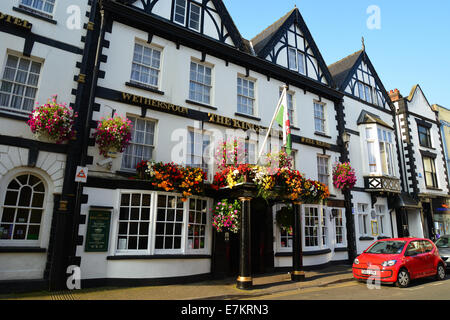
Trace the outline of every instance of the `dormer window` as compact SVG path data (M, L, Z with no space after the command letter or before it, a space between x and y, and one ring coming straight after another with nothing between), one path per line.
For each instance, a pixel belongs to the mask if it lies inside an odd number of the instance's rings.
M297 71L302 74L305 74L304 54L296 49L291 47L289 48L288 49L288 59L289 69L296 71Z

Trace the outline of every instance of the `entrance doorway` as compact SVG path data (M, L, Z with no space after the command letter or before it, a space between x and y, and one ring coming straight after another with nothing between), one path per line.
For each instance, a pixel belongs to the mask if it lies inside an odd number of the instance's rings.
M273 272L274 268L273 236L273 222L272 205L261 199L255 199L251 201L251 213L250 217L251 231L251 254L252 274L258 274Z

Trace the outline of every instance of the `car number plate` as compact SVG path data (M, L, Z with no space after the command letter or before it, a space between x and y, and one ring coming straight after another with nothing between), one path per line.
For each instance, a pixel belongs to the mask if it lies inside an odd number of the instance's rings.
M376 275L376 271L374 270L362 270L361 272L362 274L371 275Z

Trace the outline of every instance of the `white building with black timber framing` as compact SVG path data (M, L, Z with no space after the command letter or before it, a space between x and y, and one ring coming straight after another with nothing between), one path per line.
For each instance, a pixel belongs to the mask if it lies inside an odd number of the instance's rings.
M296 168L307 176L328 183L332 196L326 205L302 205L303 263L307 267L349 260L347 225L353 225L351 210L342 193L331 185L331 166L342 159L343 147L339 138L343 132L336 121L341 115L339 105L343 95L332 87L333 80L297 7L250 41L243 39L221 1L103 1L104 19L104 39L100 39L100 55L104 60L99 66L92 120L111 116L111 112L132 119L136 130L141 131L146 139L134 134L130 148L105 166L92 139L87 153L92 159L87 183L83 187L84 202L80 213L88 222L90 216L103 213L110 217L109 247L101 252L87 252L84 241L77 246L77 255L81 259L82 285L122 283L140 284L158 281L181 281L204 276L234 274L238 266L238 237L232 234L226 242L223 234L212 232L210 218L198 223L205 246L193 249L190 214L211 207L215 199L213 193L204 198L192 197L184 204L179 201L179 195L156 191L142 182L130 180L129 176L134 174L137 161L150 159L171 163L175 146L190 151L192 145L200 143L203 147L196 156L201 157L205 147L214 144L213 132L226 134L228 129L244 129L248 136L246 142L249 150L257 151L257 142L247 129L268 127L283 86L288 85ZM275 222L275 214L279 206L269 207L262 202L252 201L252 213L255 217L252 226L252 271L256 273L292 267L292 245L288 235L282 234ZM85 239L88 225L80 223L78 236ZM212 166L200 163L212 176ZM186 165L193 165L184 158L176 162ZM179 213L179 220L173 216L173 212ZM231 255L226 256L228 245Z
M330 71L339 90L344 93L345 130L348 135L349 160L357 175L357 182L352 191L353 214L355 223L355 234L357 245L357 252L361 254L374 240L395 236L395 213L388 200L393 199L401 192L400 167L398 150L396 142L396 126L393 109L390 99L379 77L364 48L329 66Z
M75 190L74 182L76 155L80 149L81 142L73 141L63 144L43 142L35 138L27 124L30 113L37 102L44 105L53 95L57 95L57 101L72 106L80 115L80 122L84 119L79 107L84 85L84 77L79 75L86 72L88 65L84 55L86 32L90 10L90 2L82 1L70 10L63 0L34 1L30 0L5 0L0 2L0 220L0 291L44 289L53 288L65 281L65 265L75 264L68 258L72 255L67 244L71 242L72 214L65 215L72 208ZM79 139L84 128L78 124L77 129Z
M435 229L433 215L441 213L439 209L447 209L450 190L448 176L448 171L438 113L428 101L419 84L412 87L409 96L403 97L398 89L388 92L395 106L399 144L403 155L401 164L405 173L403 177L404 192L408 194L411 199L407 201L400 199L396 202L405 204L397 209L397 227L399 236L414 236L435 239Z

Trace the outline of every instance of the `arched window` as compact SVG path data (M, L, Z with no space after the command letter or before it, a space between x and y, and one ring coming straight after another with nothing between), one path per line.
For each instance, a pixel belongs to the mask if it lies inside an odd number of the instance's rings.
M11 180L7 187L5 196L2 204L1 211L0 240L39 240L39 236L44 208L45 190L45 186L42 180L31 174L22 174Z

